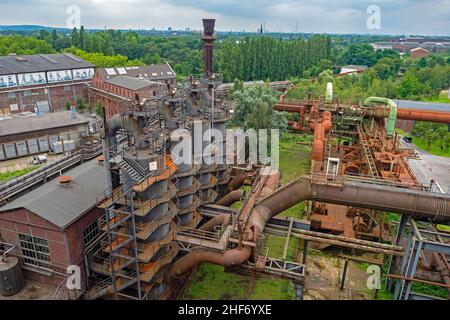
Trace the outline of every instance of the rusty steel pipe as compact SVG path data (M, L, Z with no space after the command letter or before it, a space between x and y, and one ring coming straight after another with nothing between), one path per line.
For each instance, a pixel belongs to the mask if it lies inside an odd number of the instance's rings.
M237 175L230 180L227 185L227 190L230 192L238 189L243 185L246 178L246 174L245 173L241 173Z
M236 202L241 200L243 197L245 193L245 191L243 190L237 189L239 190L234 190L230 192L222 198L215 203L217 205L224 206L228 207L232 205Z
M301 177L270 195L259 202L258 205L268 208L272 213L277 214L284 211L300 202L307 200L314 200L326 203L372 209L409 215L414 218L421 219L429 218L437 222L442 222L446 223L450 222L450 196L446 194L431 193L431 192L407 189L383 185L369 184L370 183L344 181L342 185L323 182L313 183L309 177Z
M230 249L222 253L215 252L205 249L197 249L192 251L174 263L171 268L170 273L176 279L196 266L204 262L207 262L224 266L226 267L236 265L242 264L250 258L252 251L252 246L243 246L242 248ZM260 233L262 233L267 222L272 216L271 212L266 208L259 206L253 209L248 220L247 226L243 232L245 239L255 241ZM275 187L278 185L281 174L279 170L271 170L271 173L266 181L265 186L270 187ZM211 219L213 220L202 226L203 230L212 230L215 226L223 224L228 215L222 215Z
M310 123L310 125L314 130L314 140L312 148L312 160L316 161L320 161L324 158L325 143L324 141L326 132L330 131L332 126L332 116L329 111L325 111L321 122L316 124Z
M441 123L450 124L450 112L435 111L416 109L403 108L399 107L397 111L397 119L403 120L424 121L437 123ZM380 108L368 109L363 113L367 116L370 116L380 118L384 118L388 116L390 112L390 109L385 107L378 107Z

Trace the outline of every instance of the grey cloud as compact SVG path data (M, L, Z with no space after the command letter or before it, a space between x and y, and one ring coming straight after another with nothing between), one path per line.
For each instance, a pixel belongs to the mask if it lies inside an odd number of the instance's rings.
M450 0L290 0L125 0L20 0L1 0L0 9L0 20L2 24L40 24L56 26L64 26L67 18L66 9L68 5L76 4L82 8L82 23L88 27L135 28L170 27L177 28L201 28L201 17L215 17L217 21L217 28L223 30L255 30L262 21L270 30L293 31L297 23L299 31L341 33L367 33L372 32L366 28L367 15L366 10L370 4L380 5L382 17L382 29L375 32L400 34L405 33L440 34L448 34L450 30Z

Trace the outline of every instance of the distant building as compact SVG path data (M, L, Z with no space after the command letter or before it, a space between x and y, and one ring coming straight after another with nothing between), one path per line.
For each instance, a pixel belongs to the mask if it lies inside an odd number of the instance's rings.
M79 114L74 115L69 111L61 111L63 112L47 113L43 115L38 115L31 113L22 113L9 116L5 118L0 118L0 160L10 159L35 154L47 152L51 150L55 142L73 140L76 146L80 144L80 138L88 134L88 129L91 119Z
M105 107L106 117L108 118L125 110L128 103L155 99L167 90L168 85L172 86L176 86L176 75L169 64L152 65L136 67L116 68L105 68L97 69L94 75L90 89L93 101Z
M6 115L26 111L37 112L44 112L64 110L68 101L71 105L75 105L77 97L81 97L86 102L88 98L88 90L87 86L95 72L94 66L90 63L83 60L76 56L69 53L62 54L50 54L28 55L22 56L12 55L0 57L0 114Z
M424 58L428 57L430 55L430 51L427 50L427 49L420 47L419 47L411 50L410 53L411 59L416 60L414 59Z
M79 266L81 271L81 281L83 285L86 278L85 250L100 245L94 241L99 237L100 230L98 219L103 215L104 211L96 207L96 198L104 189L104 171L103 164L95 160L91 160L65 173L71 178L69 182L60 183L59 179L55 179L41 186L0 208L0 240L17 246L9 255L17 256L20 260L22 269L27 278L49 285L57 286L68 277L67 267L71 265Z
M368 67L363 65L349 65L341 67L340 74L338 75L346 75L350 74L361 73L365 71Z
M372 43L371 46L375 49L373 50L378 50L393 49L393 47L395 43L393 42L375 42L377 43Z

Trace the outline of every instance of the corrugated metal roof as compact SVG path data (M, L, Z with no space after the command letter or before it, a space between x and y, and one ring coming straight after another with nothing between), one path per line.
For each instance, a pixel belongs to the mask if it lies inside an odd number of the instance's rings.
M18 55L0 56L0 75L40 72L63 70L87 68L93 68L94 65L70 53L66 53L62 54L57 54L23 55Z
M96 205L96 197L103 192L105 188L104 183L104 166L96 160L91 160L69 171L64 174L72 177L72 181L65 185L59 183L59 179L54 179L47 183L0 208L0 213L23 208L37 215L62 229L66 228L85 213Z
M133 91L145 88L153 84L155 84L159 85L161 83L159 83L145 79L141 79L128 76L118 76L105 81L105 82L113 85L128 89Z
M73 119L70 111L61 111L63 112L47 113L39 115L14 116L0 121L0 137L42 130L89 123L91 119L77 113Z
M446 103L426 102L421 101L401 100L394 100L397 104L399 108L419 109L424 110L450 112L450 103Z

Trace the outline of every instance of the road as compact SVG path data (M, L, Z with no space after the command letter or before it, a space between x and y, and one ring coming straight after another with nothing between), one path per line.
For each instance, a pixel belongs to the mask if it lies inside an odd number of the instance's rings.
M422 159L420 160L414 160L412 159L408 160L412 170L416 175L420 182L425 185L429 185L432 178L433 179L438 182L444 191L450 193L450 158L446 157L436 156L429 153L417 147L413 144L406 143L401 139L401 144L403 147L416 149L420 155Z

